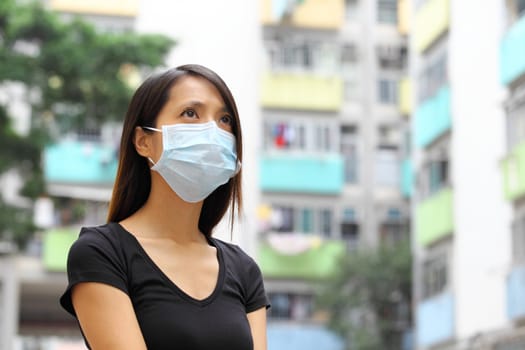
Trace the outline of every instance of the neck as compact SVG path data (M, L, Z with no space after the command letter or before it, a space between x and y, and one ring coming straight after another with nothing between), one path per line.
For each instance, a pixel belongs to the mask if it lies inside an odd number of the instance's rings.
M203 202L193 203L186 202L178 196L160 176L152 172L152 182L150 194L144 206L129 218L123 221L132 221L132 226L140 228L138 232L134 232L142 237L171 239L183 243L188 243L197 241L204 242L207 240L198 228L198 224Z

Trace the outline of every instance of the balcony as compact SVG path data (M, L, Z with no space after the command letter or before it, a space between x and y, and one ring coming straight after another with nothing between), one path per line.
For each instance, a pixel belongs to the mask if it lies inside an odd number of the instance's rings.
M523 266L514 267L511 271L507 278L507 316L510 320L514 320L521 319L525 318L525 303L522 301L525 300L525 265L521 265Z
M525 15L515 22L502 39L500 49L500 79L503 84L507 85L514 81L525 73L525 60L522 58L525 57Z
M314 350L344 350L344 342L336 334L319 325L307 324L274 324L270 323L268 326L268 349L291 349Z
M400 111L403 115L407 116L411 114L413 109L412 102L412 81L408 78L403 78L399 84L399 98L398 107Z
M52 10L59 11L83 14L93 14L113 16L119 16L134 17L138 15L139 9L139 0L121 0L117 1L99 0L82 1L74 0L50 0L50 7Z
M454 230L453 207L453 192L450 188L446 188L437 193L417 206L416 211L416 235L418 243L425 246L445 236L452 234Z
M505 198L508 200L515 200L524 195L525 193L525 142L515 147L509 155L502 161L503 181Z
M404 35L408 35L410 31L411 24L410 22L411 12L410 14L411 8L411 1L409 0L398 0L398 30L400 34Z
M73 243L78 237L80 229L73 229L61 228L47 231L44 236L43 245L43 251L42 256L44 268L49 271L62 272L66 271L67 256L70 248Z
M321 155L309 154L290 154L284 153L274 153L262 155L260 161L260 187L262 191L275 192L307 193L318 194L339 194L343 190L344 182L344 164L342 156L336 153L320 154Z
M412 164L411 160L407 158L407 159L403 160L401 167L401 192L405 198L409 198L412 196L413 188L413 171Z
M261 21L263 25L274 25L285 24L289 26L319 29L331 29L335 30L341 28L344 23L345 4L343 0L261 0Z
M422 148L427 146L451 128L452 124L450 102L450 90L448 86L443 86L434 96L428 99L418 107L415 113L414 128L414 144L418 147Z
M56 196L75 198L98 201L108 201L111 195L112 186L115 178L118 164L116 148L112 146L103 144L99 142L81 142L68 140L58 143L48 147L44 150L44 176L49 194Z
M345 251L345 246L343 241L322 241L314 236L308 236L304 234L274 234L274 240L269 240L260 244L258 254L258 259L261 270L265 278L292 278L314 280L328 277L335 272L338 265L338 259Z
M444 293L423 301L417 306L417 324L416 326L418 347L426 347L449 339L454 336L455 321L455 303L454 298L450 292Z
M291 73L268 73L262 77L261 100L262 107L269 108L294 109L320 111L337 111L341 108L343 100L343 80L338 77L323 77L308 73L295 74Z
M448 30L450 19L450 0L428 0L418 10L415 15L415 24L413 30L416 50L420 53L424 51L437 39Z

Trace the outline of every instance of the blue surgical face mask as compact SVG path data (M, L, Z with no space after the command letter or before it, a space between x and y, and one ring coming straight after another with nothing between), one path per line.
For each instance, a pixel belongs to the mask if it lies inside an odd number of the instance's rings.
M145 127L143 128L163 133L163 151L159 160L155 163L152 159L148 158L154 165L151 169L159 173L179 197L188 202L198 202L205 199L219 186L228 182L240 169L240 163L237 159L235 137L230 133L220 128L213 122L194 124L182 124L164 125L161 130L155 128Z

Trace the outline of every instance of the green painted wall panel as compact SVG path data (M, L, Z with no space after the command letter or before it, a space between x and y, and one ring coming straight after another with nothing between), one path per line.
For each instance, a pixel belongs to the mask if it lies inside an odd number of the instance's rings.
M60 271L58 272L66 271L67 256L70 248L73 243L77 238L80 230L64 228L62 229L55 229L47 231L44 236L43 245L43 256L42 256L44 268L50 271Z
M525 195L525 142L515 147L509 155L502 161L503 180L504 192L506 200L515 200L524 195Z
M417 206L416 211L416 234L418 242L423 245L427 245L441 238L453 233L454 228L453 209L453 191L448 188L440 191Z
M272 247L267 243L263 243L259 246L258 255L258 262L264 276L268 278L283 278L316 279L324 278L329 276L336 271L339 257L344 254L345 248L343 241L325 241L301 253L288 255L281 253Z

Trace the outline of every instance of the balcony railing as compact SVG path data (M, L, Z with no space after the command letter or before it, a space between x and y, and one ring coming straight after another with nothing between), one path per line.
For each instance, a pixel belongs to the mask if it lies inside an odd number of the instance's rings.
M450 100L450 90L448 86L442 86L434 96L428 99L418 107L415 113L415 117L414 142L417 147L426 147L436 139L451 128L452 122Z
M423 245L427 245L441 238L453 233L454 228L453 209L453 191L449 188L441 190L437 193L417 206L416 211L416 233L417 241Z
M314 280L328 277L336 272L338 258L345 252L345 246L343 241L306 241L298 235L295 240L288 239L284 243L286 249L280 250L279 247L266 242L260 243L258 254L258 259L263 275L267 278L293 278ZM289 251L293 248L299 251Z
M525 15L522 15L520 19L514 23L501 41L500 54L500 80L507 85L521 76L525 74L525 60L522 58L525 57Z
M55 229L47 231L44 235L42 256L44 268L50 271L56 271L61 272L66 271L66 265L68 252L71 246L78 236L80 230L74 229L63 228L61 229Z
M273 192L309 193L320 194L338 194L343 190L344 182L344 164L342 156L338 153L316 154L298 154L282 152L283 153L268 153L261 156L260 163L260 187L262 191Z
M46 148L44 152L44 169L45 181L53 183L82 184L91 185L100 185L111 186L115 178L117 167L117 159L116 148L111 146L106 146L100 143L92 142L65 141Z
M413 32L415 36L415 44L416 48L419 52L423 52L425 50L448 29L450 20L450 0L427 0L415 14L415 24Z
M510 154L502 161L503 182L505 197L508 200L515 200L524 195L525 195L525 141L514 148Z
M261 20L263 25L275 25L284 24L297 27L323 29L340 29L344 23L345 4L344 0L262 0L261 9Z
M507 278L507 315L510 320L525 319L525 303L522 301L525 300L525 265L521 265L513 268Z
M455 302L453 295L448 291L439 295L421 302L417 308L417 337L418 346L425 347L450 339L454 336Z
M261 100L262 107L269 108L296 109L322 111L336 111L341 108L343 100L343 80L339 77L334 76L330 77L324 77L316 75L312 73L268 73L262 77Z

